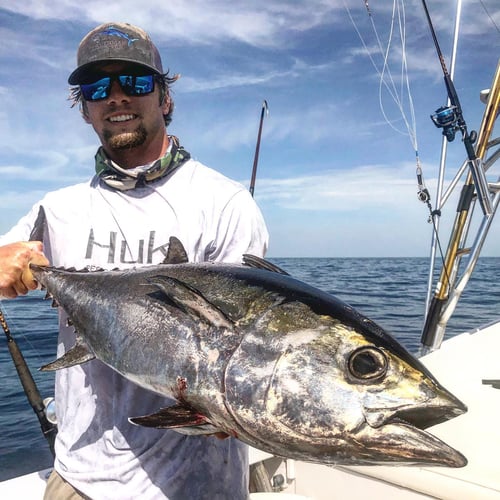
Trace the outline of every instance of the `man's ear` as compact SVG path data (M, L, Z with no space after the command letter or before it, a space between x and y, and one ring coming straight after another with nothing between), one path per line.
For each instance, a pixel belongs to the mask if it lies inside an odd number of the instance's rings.
M85 101L82 101L80 104L80 112L82 116L82 117L87 124L91 124L88 113L87 105Z
M163 115L167 115L171 109L172 103L170 96L168 93L165 93L165 94L161 103L160 106L162 109Z

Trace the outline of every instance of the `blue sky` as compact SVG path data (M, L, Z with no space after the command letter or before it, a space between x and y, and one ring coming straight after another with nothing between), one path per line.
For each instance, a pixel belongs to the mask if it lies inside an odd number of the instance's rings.
M93 156L98 145L97 137L67 100L67 76L75 67L77 44L86 33L102 22L114 21L135 23L149 32L161 51L165 67L183 76L174 84L175 114L169 132L175 134L196 159L249 186L262 100L269 102L269 115L265 118L255 196L269 226L272 242L267 256L427 256L431 228L427 222L428 210L416 198L415 153L399 111L385 90L379 98L380 80L368 55L380 69L384 58L377 45L364 0L253 0L151 0L139 7L136 1L104 2L100 1L36 0L21 2L0 0L0 145L0 234L8 230L45 192L88 179L93 174ZM434 196L442 135L428 117L447 100L441 71L420 1L396 2L400 16L405 13L406 54L411 94L415 111L416 135L426 184ZM483 107L478 98L479 90L490 86L500 51L500 6L497 0L465 0L455 82L469 129L479 128ZM451 0L427 0L448 66L455 14ZM389 38L393 1L372 0L367 3L384 51ZM411 117L408 96L400 82L402 55L398 25L387 57L406 116ZM449 179L464 158L464 149L459 137L449 146ZM484 254L497 256L500 245L500 221L496 220ZM447 228L454 216L456 203L451 201L443 216L442 226ZM346 4L365 42L365 49L349 17ZM498 178L498 168L489 177Z

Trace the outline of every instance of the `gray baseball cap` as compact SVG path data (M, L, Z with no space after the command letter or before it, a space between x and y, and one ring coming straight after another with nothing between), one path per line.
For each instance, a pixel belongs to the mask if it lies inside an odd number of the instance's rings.
M130 24L120 23L106 23L99 26L87 34L80 43L77 54L77 67L68 78L69 85L77 85L84 82L85 77L96 63L121 61L139 64L151 71L158 74L163 74L162 64L160 54L149 36L144 30Z

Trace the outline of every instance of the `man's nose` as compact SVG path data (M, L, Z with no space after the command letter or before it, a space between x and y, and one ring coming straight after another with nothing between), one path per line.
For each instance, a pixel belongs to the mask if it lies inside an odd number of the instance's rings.
M113 80L111 83L111 87L109 92L108 101L119 101L128 100L129 96L127 96L123 90L118 82L119 81Z

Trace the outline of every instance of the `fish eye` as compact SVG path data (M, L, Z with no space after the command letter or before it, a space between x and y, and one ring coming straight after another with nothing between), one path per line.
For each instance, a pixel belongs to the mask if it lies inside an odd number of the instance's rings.
M356 350L351 354L348 363L348 368L351 375L357 379L366 382L374 382L386 375L388 363L387 358L379 348L371 347L363 347Z

